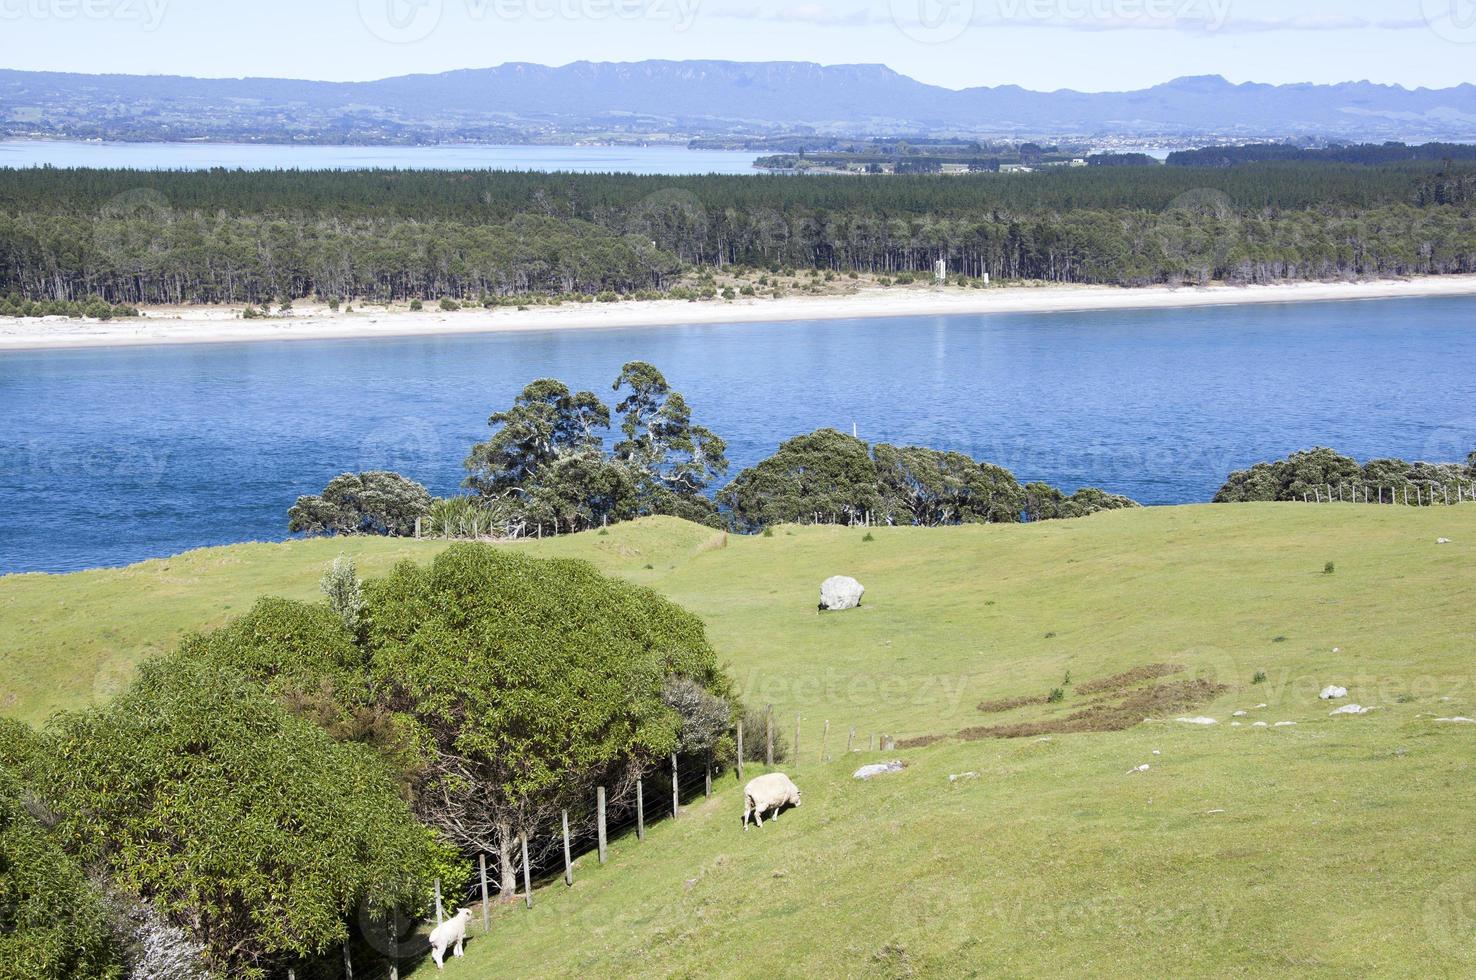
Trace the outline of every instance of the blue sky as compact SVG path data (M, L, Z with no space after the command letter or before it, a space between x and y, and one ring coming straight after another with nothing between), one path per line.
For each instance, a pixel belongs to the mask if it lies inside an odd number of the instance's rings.
M558 65L577 60L699 59L804 60L826 63L880 62L921 80L953 87L1012 83L1035 89L1073 88L1092 91L1138 88L1185 74L1221 74L1234 81L1321 82L1364 79L1409 85L1444 86L1476 81L1476 0L893 0L254 0L0 0L0 35L6 41L0 67L97 72L172 73L212 76L259 75L348 80L527 61Z

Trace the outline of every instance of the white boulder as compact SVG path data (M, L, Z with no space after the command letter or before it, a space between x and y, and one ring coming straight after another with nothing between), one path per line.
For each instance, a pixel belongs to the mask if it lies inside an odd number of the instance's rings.
M1373 708L1365 707L1354 703L1350 703L1336 709L1329 713L1330 716L1345 715L1358 715L1365 714Z
M1453 723L1476 724L1476 719L1460 716L1455 716L1451 717L1438 717L1433 720L1438 723Z
M1339 699L1347 696L1347 688L1334 685L1328 685L1319 693L1319 698L1325 700Z
M884 774L903 771L904 763L898 760L888 762L871 764L860 767L853 775L854 779L866 780Z
M859 606L865 589L856 579L846 576L832 576L824 581L821 586L819 607L820 611L835 611L855 608Z
M1181 717L1176 719L1177 722L1198 725L1212 725L1217 724L1216 719L1203 716L1195 717Z
M1447 544L1451 542L1451 539L1443 537L1438 537L1436 543L1439 544Z

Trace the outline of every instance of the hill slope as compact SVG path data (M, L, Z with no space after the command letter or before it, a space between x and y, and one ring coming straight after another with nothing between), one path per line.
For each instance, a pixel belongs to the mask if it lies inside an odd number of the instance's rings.
M877 64L820 65L806 62L646 61L624 63L576 62L557 67L525 63L352 83L260 78L225 79L0 71L0 104L8 107L9 131L83 135L118 131L145 140L276 133L272 138L432 140L532 124L570 131L605 128L719 133L812 127L837 134L964 132L1009 135L1215 135L1256 137L1309 135L1363 139L1450 139L1476 136L1476 85L1412 90L1364 81L1325 85L1233 84L1218 76L1184 77L1142 90L1121 92L1032 91L1011 85L954 90L922 83Z
M1235 973L1239 975L1467 975L1476 965L1470 805L1476 726L1433 719L1476 715L1468 648L1476 509L1244 505L1146 509L1036 525L909 530L779 529L773 537L733 538L665 519L525 545L535 552L587 557L608 571L654 586L700 614L751 703L773 702L785 729L803 718L801 753L785 766L805 790L805 805L759 831L738 829L739 798L731 775L679 820L654 823L646 842L617 840L608 866L581 857L574 888L545 884L533 909L499 908L490 938L476 940L443 976L564 975L629 968L662 975L772 973L861 976ZM1 710L30 719L115 688L133 658L168 645L179 631L238 612L263 589L309 597L325 561L351 550L372 575L398 556L429 557L437 543L365 540L231 546L113 571L0 578ZM943 741L890 753L843 752L848 729L919 737L1014 721L1051 725L1115 695L1097 681L1153 663L1185 668L1156 680L1141 670L1122 691L1192 679L1226 685L1188 712L1218 718L1217 726L1180 725L1168 709L1125 730ZM861 610L820 616L813 607L819 580L832 573L855 574L869 589ZM1316 689L1334 681L1374 712L1331 718ZM859 763L904 758L907 770L863 784L849 777ZM978 701L1021 698L1042 702L982 713ZM819 726L829 719L828 761L819 760Z

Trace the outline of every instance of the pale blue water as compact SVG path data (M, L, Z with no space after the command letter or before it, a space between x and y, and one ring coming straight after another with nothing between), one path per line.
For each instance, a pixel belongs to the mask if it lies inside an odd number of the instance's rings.
M411 169L484 169L583 172L622 172L670 175L714 173L751 174L758 154L739 151L691 150L681 146L535 146L531 145L331 146L201 143L137 143L12 140L0 142L0 167L26 168L35 166L197 170L217 167L252 170L275 169L324 170L386 168Z
M486 419L533 377L554 376L609 397L609 385L627 359L649 359L689 398L696 418L728 439L734 471L769 454L782 439L824 426L858 430L862 438L959 450L1007 466L1022 480L1043 479L1066 487L1097 484L1152 504L1209 500L1229 470L1322 443L1356 455L1454 460L1476 448L1476 299L1430 299L1151 311L870 319L376 340L180 346L0 354L0 571L59 570L123 563L203 545L285 537L285 512L298 494L316 492L338 472L372 468L399 469L442 494L456 491L467 448L488 433Z

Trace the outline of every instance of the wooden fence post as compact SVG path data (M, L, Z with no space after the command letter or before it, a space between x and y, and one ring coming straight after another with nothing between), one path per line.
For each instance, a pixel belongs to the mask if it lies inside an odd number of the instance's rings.
M679 816L680 812L679 782L678 775L678 763L677 754L673 753L671 757L672 771L672 790L673 818Z
M638 841L644 841L644 814L643 791L643 779L638 778L636 784L637 829L637 835Z
M566 885L572 886L573 880L568 825L568 814L566 808L562 813L563 846L565 869L565 877Z
M766 766L772 767L774 761L773 728L772 722L773 708L772 703L766 707L765 724L765 734L766 738L765 759Z
M739 781L743 780L744 749L744 724L741 718L736 727L737 756L736 767L736 776Z
M830 723L828 719L825 719L822 733L822 738L820 746L819 761L823 763L825 760L825 754L828 738L828 734Z
M521 844L523 871L523 879L525 895L526 908L531 909L533 905L533 897L531 889L531 878L528 846L526 833L521 835Z
M441 925L443 921L442 888L441 880L438 876L435 880L435 902L436 922L437 926Z
M705 770L704 793L704 797L710 798L712 790L712 763L710 751Z
M606 824L606 794L605 787L601 786L597 788L597 835L599 863L603 865L606 861L607 851Z
M344 974L345 980L353 980L353 969L349 943L345 942L342 950L344 966Z
M856 733L855 726L850 726L847 744L847 754L852 752Z
M794 765L798 766L801 743L801 715L797 712L796 716L795 735L792 753L792 757Z
M490 930L489 893L486 860L486 853L482 851L479 855L480 881L480 890L482 906L482 922L484 933Z

